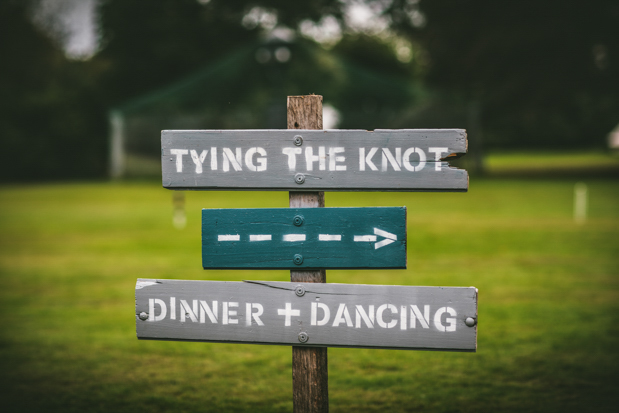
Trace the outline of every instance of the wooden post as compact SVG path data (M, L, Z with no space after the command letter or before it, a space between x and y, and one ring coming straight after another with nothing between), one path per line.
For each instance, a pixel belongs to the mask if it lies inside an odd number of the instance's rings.
M328 380L327 347L297 347L293 346L292 350L293 398L293 411L297 413L314 412L328 412ZM322 106L322 96L316 95L307 95L305 96L289 96L287 100L287 129L323 129ZM289 206L294 208L305 207L325 207L324 192L289 192ZM317 271L291 271L291 282L305 282L326 283L326 270Z

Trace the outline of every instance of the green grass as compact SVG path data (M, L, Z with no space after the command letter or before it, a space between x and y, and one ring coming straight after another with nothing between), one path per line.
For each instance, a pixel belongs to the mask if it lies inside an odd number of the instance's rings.
M329 349L329 391L331 411L390 412L564 412L615 411L619 402L619 181L588 179L590 205L588 222L579 226L572 221L573 180L506 180L498 179L471 179L469 193L327 193L327 206L408 206L408 270L328 271L328 282L369 284L471 286L479 288L478 353L459 353L348 349ZM79 412L291 412L291 351L290 347L174 342L137 341L134 332L134 289L136 278L202 279L236 281L247 279L288 281L287 271L202 271L200 245L200 208L286 207L287 193L233 192L187 192L187 228L177 231L172 225L172 196L156 182L136 183L100 183L6 186L0 189L0 391L3 412L46 411Z
M514 175L526 176L537 175L577 176L585 174L599 176L619 176L619 153L608 151L597 151L587 150L577 151L568 152L537 151L533 153L529 152L508 151L494 152L485 157L484 162L485 169L488 174L497 176ZM464 161L472 161L465 157Z

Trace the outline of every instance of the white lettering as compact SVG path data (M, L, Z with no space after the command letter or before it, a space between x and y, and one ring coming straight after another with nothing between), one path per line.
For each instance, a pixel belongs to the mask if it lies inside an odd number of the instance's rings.
M212 309L207 305L206 301L200 300L200 323L206 323L206 316L208 315L210 322L214 324L218 322L217 318L218 314L218 301L212 301Z
M416 321L419 321L422 328L429 328L430 318L430 305L424 305L424 312L422 316L420 309L415 305L410 305L410 328L416 328Z
M425 167L426 161L426 155L424 151L420 148L412 147L405 151L402 159L402 163L406 170L414 172L421 171ZM417 153L419 157L419 162L417 166L413 166L410 161L410 157L413 153Z
M374 309L374 305L370 305L368 310L369 314L365 312L365 311L361 305L356 305L356 314L355 327L360 329L361 325L361 319L363 320L368 328L374 328L374 322L375 316Z
M387 160L395 171L401 171L400 164L401 162L399 157L397 157L398 152L402 153L401 152L401 148L396 148L396 156L395 158L388 148L382 148L382 160L381 167L382 171L387 171L388 167Z
M332 326L334 327L338 327L340 323L346 322L347 327L353 327L353 324L348 310L345 304L340 304L338 309Z
M377 152L378 148L371 148L366 157L365 152L366 154L365 148L359 148L359 163L360 171L365 171L365 165L367 164L370 168L373 171L377 171L378 169L375 165L371 160L371 159L375 154Z
M186 318L190 318L192 322L198 322L198 300L193 300L191 309L186 300L180 300L181 308L181 312L184 312L184 315L180 319L181 322L185 322Z
M176 320L176 298L174 297L170 297L170 319L172 320Z
M248 149L245 155L245 161L246 165L250 171L258 172L267 170L267 163L266 152L263 148L259 147L253 147ZM258 166L254 165L251 158L257 153L262 157L257 158Z
M236 148L236 156L230 148L223 148L223 171L225 172L229 171L231 163L235 171L242 171L242 155L241 148Z
M453 308L449 307L442 307L435 313L434 320L434 324L437 329L441 332L452 332L456 331L456 318L457 313ZM445 320L448 325L443 325L441 318L444 313L448 313L451 317L447 317Z
M311 325L323 326L327 324L330 318L330 311L328 306L324 303L320 303L312 302L311 305ZM318 308L322 309L324 313L323 319L317 322L317 312Z
M176 172L181 173L183 168L182 156L188 154L188 150L184 149L171 149L170 152L172 155L176 155Z
M167 314L167 308L164 301L160 299L149 299L149 316L148 321L154 321L152 322L164 320ZM155 304L160 306L161 310L159 316L155 316Z
M211 147L211 170L217 170L218 166L217 159L217 148L215 147Z
M435 153L435 169L436 171L440 171L442 166L441 162L442 154L448 152L448 148L442 147L431 147L427 149L429 150L427 151Z
M306 147L305 151L306 165L307 171L313 171L313 163L317 161L319 162L319 170L326 170L326 152L324 146L320 146L318 149L319 153L318 155L313 155L313 147Z
M397 323L397 319L392 319L389 323L385 323L383 317L383 313L386 309L390 310L393 315L397 314L398 310L394 305L390 304L384 304L379 306L376 313L376 320L379 326L383 328L393 328Z
M345 156L336 156L337 153L345 153L345 147L330 147L329 150L329 171L346 171L346 165L337 165L338 162L345 162Z
M246 326L252 326L252 318L258 326L264 326L264 324L259 317L263 314L264 310L263 306L258 303L246 303ZM254 313L253 310L258 310Z
M288 166L290 171L295 171L296 169L296 155L303 153L301 148L283 148L282 152L288 156Z
M204 171L203 170L202 165L206 157L208 151L207 150L203 150L199 156L198 155L196 150L191 150L190 153L192 159L195 165L195 173L200 174Z
M223 307L222 316L223 318L222 323L223 325L234 324L238 324L238 319L232 318L237 316L237 311L235 310L230 310L230 308L233 308L238 307L238 302L223 302Z

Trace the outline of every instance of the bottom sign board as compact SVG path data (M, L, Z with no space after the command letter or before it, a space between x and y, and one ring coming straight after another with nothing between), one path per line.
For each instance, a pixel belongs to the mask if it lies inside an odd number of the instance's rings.
M476 351L477 289L473 287L425 287L255 281L233 282L138 279L136 286L136 331L139 339L291 345L299 346L348 347L459 351Z

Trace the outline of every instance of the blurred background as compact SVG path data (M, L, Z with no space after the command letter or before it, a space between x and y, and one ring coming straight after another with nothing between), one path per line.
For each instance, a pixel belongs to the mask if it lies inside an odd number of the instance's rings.
M354 129L459 127L468 129L470 140L469 170L483 172L485 154L509 149L548 150L554 151L603 149L619 146L610 136L619 123L619 5L613 0L524 2L501 3L479 0L317 0L298 2L275 0L4 0L0 6L2 67L0 85L4 97L0 109L0 137L4 150L11 154L0 165L0 179L6 182L76 178L97 178L158 174L160 129L216 129L285 128L285 96L312 93L324 96L326 128Z
M161 188L160 130L286 128L286 96L312 94L324 96L324 126L338 129L466 128L470 152L457 163L471 174L469 193L326 193L326 206L407 206L408 269L387 271L328 270L328 282L397 285L476 286L479 290L478 353L329 349L329 388L331 411L411 412L615 412L619 403L619 30L619 3L615 0L563 1L415 0L0 0L0 292L0 410L10 412L153 412L292 411L290 347L199 343L137 341L135 336L134 291L136 278L287 281L288 271L205 271L201 268L200 208L288 207L287 192L171 192Z

